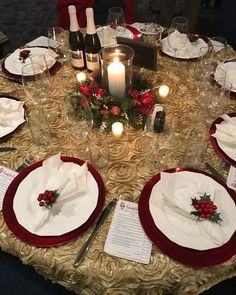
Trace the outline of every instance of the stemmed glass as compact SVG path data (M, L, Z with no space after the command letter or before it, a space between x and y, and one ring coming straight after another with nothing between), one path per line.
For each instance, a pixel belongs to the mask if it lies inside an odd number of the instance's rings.
M161 170L163 163L161 159L161 156L165 150L169 148L172 143L174 139L175 121L174 114L169 110L168 110L161 105L156 104L152 109L146 121L144 132L150 142L151 151L154 155L154 159L151 159L154 165L157 165L160 170Z
M41 65L36 63L31 63L22 67L22 80L25 92L29 99L33 104L40 104L45 102L48 98L48 93L50 92L51 86L50 88L50 83L48 79L48 77Z
M204 80L200 82L199 86L200 88L201 104L207 111L210 116L214 118L219 115L224 113L224 111L228 105L230 98L230 92L232 88L232 84L226 80L226 74L224 70L218 67L217 67L216 71L215 69L214 75L210 75Z
M123 36L125 31L126 25L123 8L118 7L113 7L109 9L108 14L107 23L107 27L114 39L118 36Z
M226 59L227 53L228 43L226 39L222 37L213 37L212 36L211 41L213 47L214 57L214 61L216 65L218 62L222 62Z
M76 96L71 97L69 96L65 98L64 103L62 106L62 113L65 121L65 125L68 130L73 137L77 139L83 140L87 140L88 133L89 133L92 128L93 122L93 116L91 108L89 103L87 99L82 93L78 92Z
M62 77L64 78L68 78L68 73L65 73L65 69L64 66L68 60L69 52L68 37L65 30L63 28L59 27L52 27L48 29L48 45L49 49L53 49L56 53L57 55L56 60L61 63L62 67Z
M173 18L170 28L168 29L167 44L170 49L174 52L174 59L176 59L177 53L178 52L185 47L186 43L187 43L188 39L187 33L189 32L189 22L187 18L185 17L179 16L177 16Z

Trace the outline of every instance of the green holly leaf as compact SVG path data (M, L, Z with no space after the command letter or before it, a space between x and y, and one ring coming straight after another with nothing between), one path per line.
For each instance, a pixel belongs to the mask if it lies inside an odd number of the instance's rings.
M217 223L221 221L223 220L220 218L220 214L222 213L218 213L216 212L212 215L211 220L211 221Z
M198 217L199 217L199 212L197 211L191 211L190 214L195 216Z
M192 202L192 204L190 205L194 206L196 204L197 200L196 198L191 198Z

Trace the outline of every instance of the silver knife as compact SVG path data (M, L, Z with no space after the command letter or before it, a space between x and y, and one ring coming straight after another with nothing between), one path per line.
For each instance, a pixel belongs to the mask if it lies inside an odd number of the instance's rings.
M19 80L12 78L2 75L0 75L1 78L14 82L22 85L22 81L20 80Z
M10 152L18 150L17 149L13 147L0 147L0 152Z
M113 199L105 208L102 212L92 232L89 236L80 250L76 258L73 266L77 268L83 260L93 241L98 231L105 220L109 214L112 208L113 208L117 201L117 199Z
M207 162L205 162L205 164L206 168L210 171L212 175L224 182L226 183L226 179L212 166Z

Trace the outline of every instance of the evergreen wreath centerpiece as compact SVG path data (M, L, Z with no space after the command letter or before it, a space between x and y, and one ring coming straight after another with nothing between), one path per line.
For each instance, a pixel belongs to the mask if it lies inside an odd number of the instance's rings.
M93 115L93 126L96 128L101 128L105 130L110 131L113 123L118 121L131 126L136 129L140 129L144 127L148 115L156 102L154 92L156 88L150 80L144 77L139 74L135 74L133 78L131 90L128 93L124 98L118 98L111 95L106 87L100 85L96 76L91 76L87 79L81 82L75 91L70 96L76 99L78 92L83 94L87 99L91 107ZM79 108L74 110L79 113Z

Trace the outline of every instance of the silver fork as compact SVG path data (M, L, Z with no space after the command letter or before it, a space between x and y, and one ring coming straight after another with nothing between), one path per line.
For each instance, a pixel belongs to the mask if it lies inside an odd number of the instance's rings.
M20 172L30 165L37 160L31 155L28 155L24 160L24 161L16 170L16 172Z

